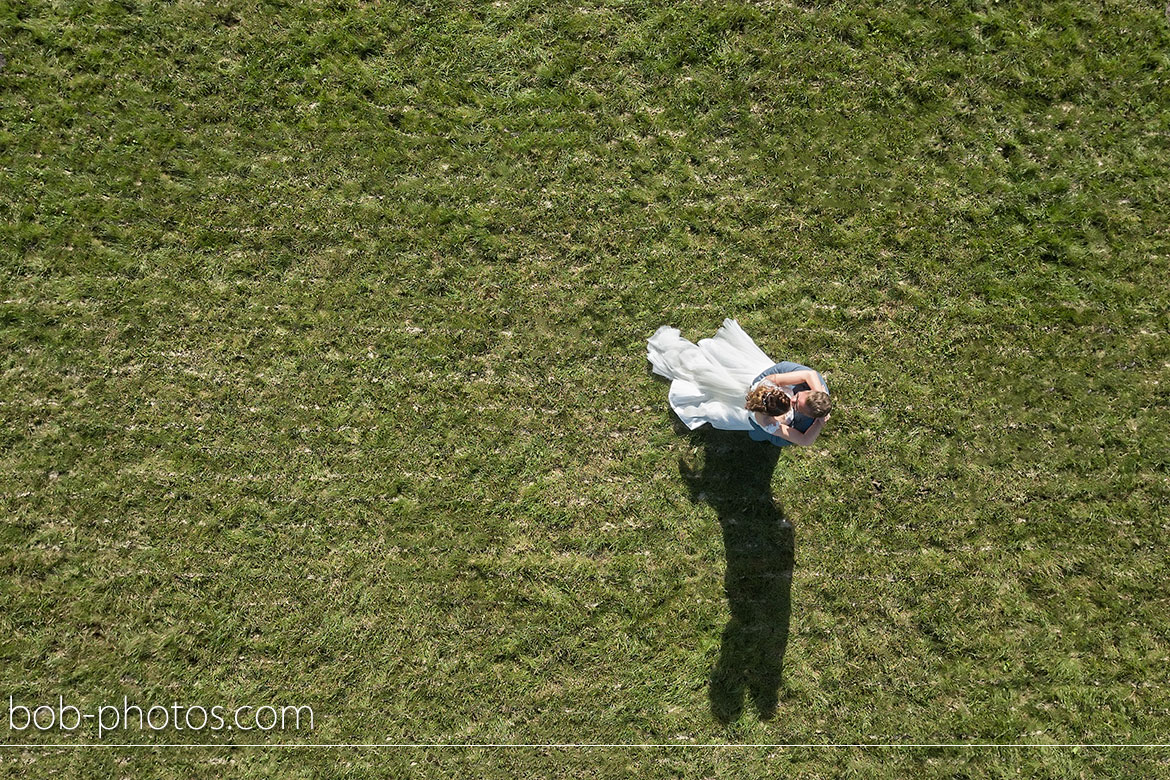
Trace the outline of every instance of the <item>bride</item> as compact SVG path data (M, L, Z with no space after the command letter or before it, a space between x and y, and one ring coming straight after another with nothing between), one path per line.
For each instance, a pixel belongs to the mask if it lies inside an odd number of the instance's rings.
M672 380L669 395L670 405L692 431L707 422L719 429L748 431L753 440L770 442L778 446L813 444L829 417L831 404L827 386L818 372L791 361L775 363L762 351L733 319L725 319L713 338L701 339L697 345L683 338L677 328L662 325L648 341L648 357L655 373Z

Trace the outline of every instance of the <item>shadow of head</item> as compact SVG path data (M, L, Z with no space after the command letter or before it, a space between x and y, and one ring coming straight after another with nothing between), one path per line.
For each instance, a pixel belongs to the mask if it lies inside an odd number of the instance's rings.
M707 426L690 434L700 454L693 463L680 458L679 471L690 488L692 501L707 503L716 511L724 540L726 559L725 586L731 617L723 633L720 656L709 681L712 712L724 724L739 719L748 694L761 719L771 718L776 710L790 619L790 591L794 554L794 534L771 490L771 480L781 449L768 443L752 441L744 432L714 430Z

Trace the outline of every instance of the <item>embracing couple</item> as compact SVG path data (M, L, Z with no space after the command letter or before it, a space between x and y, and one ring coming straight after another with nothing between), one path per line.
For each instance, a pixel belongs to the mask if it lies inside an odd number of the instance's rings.
M773 362L733 319L726 319L713 338L701 339L697 345L683 338L677 328L663 326L648 340L648 357L656 373L672 380L669 395L670 404L683 422L692 430L706 423L720 429L748 431L751 438L780 446L813 444L830 415L831 403L827 387L820 373L792 361Z

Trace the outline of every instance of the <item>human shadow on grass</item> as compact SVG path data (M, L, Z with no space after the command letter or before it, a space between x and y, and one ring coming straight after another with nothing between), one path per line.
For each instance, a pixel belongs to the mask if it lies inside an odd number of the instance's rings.
M741 717L747 693L761 720L771 718L776 711L789 629L791 605L791 583L794 560L794 531L771 492L771 478L781 451L770 443L752 441L745 432L724 431L705 426L690 433L694 445L703 447L702 465L697 467L680 458L679 471L690 488L692 501L707 503L715 509L722 532L726 557L725 589L732 617L724 628L719 658L711 674L709 692L713 716L726 725ZM675 425L686 431L680 420Z

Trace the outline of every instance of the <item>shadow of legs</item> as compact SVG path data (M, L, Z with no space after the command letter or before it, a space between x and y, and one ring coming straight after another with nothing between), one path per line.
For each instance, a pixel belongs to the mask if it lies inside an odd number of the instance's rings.
M731 617L723 633L720 656L710 678L710 696L713 715L724 724L732 722L741 716L746 693L762 719L772 718L776 709L790 620L790 592L794 555L794 532L771 494L771 478L781 450L769 444L752 441L745 433L706 429L691 434L703 448L703 463L699 469L680 461L680 471L691 489L692 500L708 502L717 512L723 535L727 560L725 586Z

